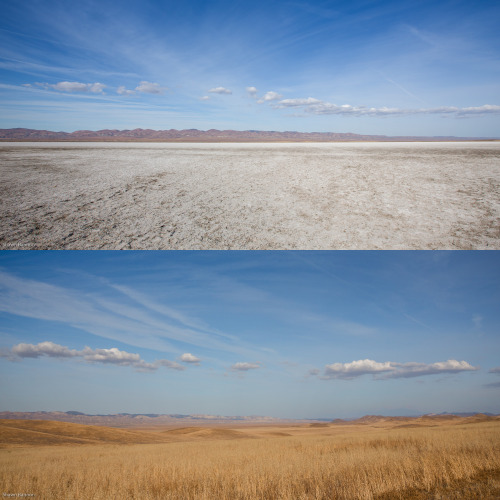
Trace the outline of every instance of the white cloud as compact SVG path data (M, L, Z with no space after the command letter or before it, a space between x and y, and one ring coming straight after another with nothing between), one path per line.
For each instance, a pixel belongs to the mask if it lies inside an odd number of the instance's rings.
M142 360L139 354L122 351L117 348L104 348L92 349L86 346L80 351L56 344L47 340L36 345L32 344L21 343L12 347L11 351L2 351L1 357L5 357L12 361L17 361L24 358L38 358L44 356L55 358L81 358L86 362L91 364L95 363L110 364L122 366L131 366L140 371L154 371L161 367L178 370L184 370L185 368L176 362L165 359L156 360L152 364Z
M398 108L383 107L379 108L362 106L353 106L348 104L338 105L310 97L306 98L290 99L284 99L272 105L275 109L302 108L305 113L320 115L339 115L362 116L396 116L426 114L436 114L453 116L461 118L466 117L489 114L500 114L500 106L487 104L482 106L461 108L457 107L447 106L432 108L402 109ZM270 100L265 98L259 101Z
M186 368L176 362L165 359L161 359L154 362L154 366L162 366L170 369L174 369L180 371L186 370L184 369Z
M281 99L283 96L274 91L270 91L265 94L264 95L258 102L261 103L267 102L274 101Z
M485 105L476 107L454 108L449 108L452 113L456 108L457 112L457 116L464 116L478 114L495 114L500 113L500 105L491 105L487 104Z
M135 94L135 91L127 89L126 88L125 86L120 86L119 88L118 86L117 93L120 95L124 95L126 96Z
M470 365L467 361L450 360L429 364L413 362L405 363L389 362L379 362L368 359L349 362L351 363L336 363L325 366L324 372L321 378L326 379L344 379L349 380L364 375L370 374L377 378L406 378L445 373L456 373L466 371L475 371L479 369ZM318 374L317 370L310 370L308 374Z
M498 367L496 367L489 370L489 373L496 373L500 374L500 366Z
M195 356L190 353L183 353L179 358L179 360L185 363L195 364L199 364L201 360L201 359Z
M97 93L102 93L103 89L107 86L106 85L99 83L95 83L93 84L88 84L90 85L89 88L90 92Z
M52 84L36 82L35 85L40 86L47 89L52 89L63 92L81 92L102 93L106 85L97 82L95 83L85 83L64 81L56 84Z
M391 371L393 369L390 362L381 363L368 359L363 360L353 361L349 363L336 363L325 366L324 374L325 378L336 378L351 379L366 374L374 374Z
M156 83L145 81L141 81L139 85L134 89L139 92L157 95L163 94L169 88L165 87L161 87L158 83Z
M231 370L234 371L247 371L260 368L261 367L260 363L259 363L238 362L231 366Z
M136 364L142 360L138 354L121 351L117 348L101 349L90 349L89 347L85 347L81 352L84 359L89 362L93 362L117 364L126 366Z
M323 103L320 100L310 97L307 98L291 99L285 99L281 101L280 100L279 107L296 107L313 105Z
M205 101L210 100L210 96L202 96L200 99L200 100Z
M405 378L444 373L456 373L464 371L475 371L479 369L472 366L466 361L449 360L442 362L438 362L431 364L418 363L394 364L396 369L394 373L389 376L392 378Z
M250 96L255 98L257 96L257 92L258 92L257 88L253 86L249 86L251 87L246 87L246 90Z
M223 87L217 87L209 90L208 92L212 93L223 94L228 94L226 95L232 94L232 91Z
M59 345L49 341L38 343L37 345L22 343L16 345L12 348L11 353L16 356L24 358L37 358L43 356L54 357L58 358L63 357L65 358L79 356L78 351L68 349L68 347Z

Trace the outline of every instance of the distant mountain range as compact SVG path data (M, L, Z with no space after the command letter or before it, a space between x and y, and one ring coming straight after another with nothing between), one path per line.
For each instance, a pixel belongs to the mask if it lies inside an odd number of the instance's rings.
M335 419L331 423L339 425L345 424L349 425L358 424L365 424L369 425L386 423L399 424L404 424L401 426L407 426L407 424L419 425L433 423L447 423L451 422L460 423L472 423L486 421L496 421L500 420L500 415L496 415L491 413L480 413L476 412L464 413L449 413L445 412L438 414L433 413L421 415L417 417L397 416L367 415L363 417L355 419Z
M499 420L500 416L489 413L454 413L428 414L415 417L402 416L398 417L392 417L377 415L369 415L356 419L285 419L263 416L227 416L199 414L135 414L125 413L102 415L91 415L76 411L62 411L16 412L5 411L0 413L0 419L23 420L46 420L75 423L89 425L96 425L116 427L132 427L166 425L195 425L202 426L220 424L232 425L241 424L272 424L309 423L314 426L328 425L329 423L342 425L392 423L405 423L412 422L420 424L427 422L461 421L465 423L474 421L493 420Z
M272 417L260 416L230 416L208 415L203 414L195 415L173 414L136 414L124 413L105 415L91 415L76 411L71 411L63 412L59 411L49 412L44 411L34 412L12 412L6 411L0 413L0 419L39 420L45 420L109 426L116 427L142 426L145 425L173 425L177 424L186 425L231 424L243 423L270 424L277 424L287 422L306 422L317 421L310 419L297 420L291 419L281 419Z
M481 140L493 140L489 138L451 137L445 136L428 137L406 136L365 135L349 133L321 132L303 132L285 131L287 132L250 130L244 131L211 129L206 131L195 129L178 130L174 129L166 130L137 129L131 130L81 130L73 132L60 132L20 128L0 129L0 141L93 141L126 142L130 141L175 142L337 142L370 141L380 142L391 141L458 141Z

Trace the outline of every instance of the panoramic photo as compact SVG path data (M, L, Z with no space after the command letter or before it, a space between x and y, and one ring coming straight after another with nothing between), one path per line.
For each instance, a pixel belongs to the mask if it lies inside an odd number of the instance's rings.
M205 2L86 0L71 5L59 0L2 3L0 21L0 158L1 164L0 249L284 249L500 249L500 89L498 1L399 2L394 0L245 2L224 0Z
M420 0L285 0L244 2L240 0L79 0L2 0L0 7L0 412L0 491L1 497L73 500L143 499L154 500L499 500L500 490L500 4L492 0Z
M3 384L0 418L0 491L12 495L21 493L38 498L307 499L498 498L500 491L500 337L500 269L498 252L202 252L92 252L18 252L0 253L1 369Z

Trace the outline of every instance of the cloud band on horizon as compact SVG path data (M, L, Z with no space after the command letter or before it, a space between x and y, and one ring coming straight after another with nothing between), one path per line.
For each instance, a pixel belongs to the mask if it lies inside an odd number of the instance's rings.
M375 379L407 378L446 373L457 373L465 371L476 371L480 368L474 367L465 361L459 361L451 359L443 362L437 362L429 364L416 362L401 363L388 361L384 362L379 362L367 359L343 363L334 363L325 366L323 373L316 369L309 372L310 375L315 375L324 380L333 379L339 379L350 380L365 375L372 375Z
M306 98L284 99L272 104L273 109L302 109L306 114L323 115L366 116L396 116L436 114L452 116L459 118L482 115L493 114L500 114L500 105L495 105L487 104L480 106L464 107L444 106L433 108L407 109L384 107L379 108L362 106L338 105L310 97Z
M86 345L82 350L70 349L66 346L61 345L48 341L44 341L37 344L20 343L13 346L10 351L0 352L0 357L4 357L11 361L19 361L25 358L36 358L45 357L61 359L81 358L86 362L91 364L96 363L108 364L120 366L132 366L138 371L156 371L159 367L163 367L180 371L185 370L185 367L174 361L166 359L160 359L150 363L142 359L139 354L123 351L116 348L102 348L92 349ZM181 361L187 361L183 358L196 358L187 352L180 357Z
M339 105L323 100L311 97L303 98L290 98L282 99L283 95L273 91L266 92L261 98L257 98L257 87L245 87L246 94L251 98L258 99L257 103L262 104L267 103L273 110L298 110L305 114L294 116L329 115L363 117L390 117L424 115L438 115L445 117L466 118L500 114L500 105L494 104L485 104L477 106L460 107L456 106L441 106L425 108L400 108L387 106L377 107L361 105L353 105L347 104ZM23 88L27 89L36 87L68 94L104 94L104 89L111 86L100 83L88 83L62 81L55 84L51 84L44 82L39 82L23 84ZM133 90L128 89L123 85L117 86L116 93L121 96L130 96L136 94L162 95L169 89L153 82L143 81ZM210 94L229 95L233 94L232 90L220 86L207 90ZM210 100L209 96L205 95L197 100Z

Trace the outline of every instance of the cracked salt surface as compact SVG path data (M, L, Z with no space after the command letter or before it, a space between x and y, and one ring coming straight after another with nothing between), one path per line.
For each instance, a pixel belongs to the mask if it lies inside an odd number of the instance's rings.
M0 143L0 249L475 249L500 249L500 142L457 142L453 143L318 143L186 144L164 143Z

